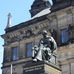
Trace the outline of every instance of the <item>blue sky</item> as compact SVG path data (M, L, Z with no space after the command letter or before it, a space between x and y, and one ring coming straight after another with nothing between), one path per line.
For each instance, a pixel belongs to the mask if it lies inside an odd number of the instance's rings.
M6 32L4 30L7 24L7 16L9 12L12 14L12 26L16 25L22 22L29 20L31 17L29 11L30 7L32 4L34 0L0 0L0 35L4 34ZM2 46L4 43L3 39L0 37L0 74L2 74L1 68L3 59L3 46Z

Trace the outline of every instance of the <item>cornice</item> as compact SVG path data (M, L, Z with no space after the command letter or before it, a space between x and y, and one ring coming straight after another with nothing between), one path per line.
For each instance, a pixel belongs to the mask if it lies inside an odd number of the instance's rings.
M12 32L21 28L26 27L27 27L34 24L35 23L37 23L46 19L47 19L46 15L43 16L39 17L38 17L34 19L28 20L30 21L23 22L10 28L5 29L6 33Z

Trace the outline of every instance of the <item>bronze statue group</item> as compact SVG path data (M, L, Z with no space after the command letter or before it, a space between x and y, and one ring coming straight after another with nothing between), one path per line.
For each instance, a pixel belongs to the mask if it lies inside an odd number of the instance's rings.
M54 50L58 49L57 48L57 45L53 37L52 36L48 36L47 31L45 30L43 30L42 35L43 36L40 40L39 45L34 45L32 48L32 57L33 61L48 61L49 62L53 54Z

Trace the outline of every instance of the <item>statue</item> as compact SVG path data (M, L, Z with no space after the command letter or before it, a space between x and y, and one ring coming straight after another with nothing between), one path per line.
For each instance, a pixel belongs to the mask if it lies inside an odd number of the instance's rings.
M32 48L33 52L32 50L32 55L33 61L44 61L42 60L50 61L50 59L52 56L54 50L56 50L57 46L57 45L54 39L52 38L54 37L48 36L46 29L45 31L44 29L42 33L43 37L44 38L41 38L38 46L36 45Z

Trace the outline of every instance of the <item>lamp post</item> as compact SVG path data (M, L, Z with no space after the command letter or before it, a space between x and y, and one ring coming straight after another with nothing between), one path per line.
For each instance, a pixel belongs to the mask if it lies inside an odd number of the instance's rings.
M12 74L12 63L11 65L11 74Z

